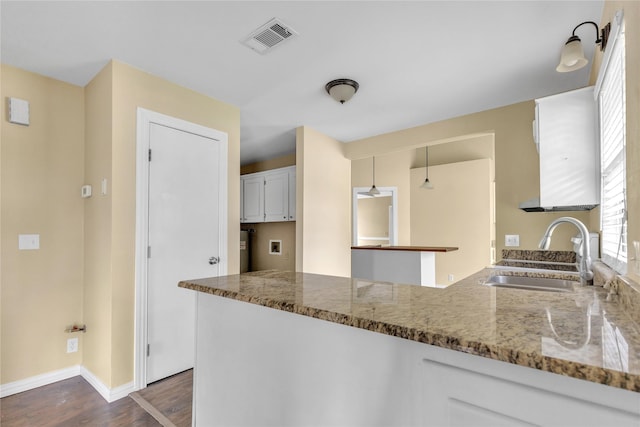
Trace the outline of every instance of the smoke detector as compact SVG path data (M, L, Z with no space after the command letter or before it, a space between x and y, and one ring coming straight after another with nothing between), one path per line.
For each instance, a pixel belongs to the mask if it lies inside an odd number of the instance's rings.
M277 46L281 45L284 42L291 39L298 34L298 33L289 26L276 18L274 18L257 29L241 41L244 45L261 54L265 54Z

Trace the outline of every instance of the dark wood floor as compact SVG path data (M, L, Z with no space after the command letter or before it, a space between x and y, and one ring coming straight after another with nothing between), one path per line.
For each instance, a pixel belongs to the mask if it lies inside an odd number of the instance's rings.
M141 390L137 394L143 398L177 427L191 427L193 387L193 370L189 370L184 372L151 384L145 389Z
M66 380L0 399L0 423L1 427L96 426L120 427L128 426L153 427L163 425L131 398L127 397L108 404L93 387L81 377L77 376ZM156 409L178 427L187 427L191 425L192 371L190 370L150 385L150 386L138 393Z

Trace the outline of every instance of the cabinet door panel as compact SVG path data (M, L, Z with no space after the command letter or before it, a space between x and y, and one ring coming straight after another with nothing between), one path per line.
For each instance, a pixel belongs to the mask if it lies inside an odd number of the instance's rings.
M289 192L288 187L288 173L286 172L281 172L269 173L265 175L264 197L265 215L265 221L268 222L287 221L289 216L288 211L289 202L288 199Z
M249 223L264 222L264 189L265 185L263 176L243 178L243 199L242 203L243 209L243 222Z

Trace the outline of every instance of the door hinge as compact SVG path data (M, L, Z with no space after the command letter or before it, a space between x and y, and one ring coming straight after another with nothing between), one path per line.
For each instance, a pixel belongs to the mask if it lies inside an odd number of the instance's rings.
M150 353L150 344L147 344L146 351L146 356L149 357Z
M148 246L147 255L148 258L152 257L151 256L151 248L152 247Z
M152 159L152 151L150 148L148 151L148 160L151 161Z

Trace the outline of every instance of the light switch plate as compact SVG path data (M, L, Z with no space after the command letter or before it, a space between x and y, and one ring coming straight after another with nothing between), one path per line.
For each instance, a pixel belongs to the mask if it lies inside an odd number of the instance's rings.
M518 247L519 245L519 235L505 235L505 246L508 247Z
M39 250L39 234L20 234L19 237L19 250Z

